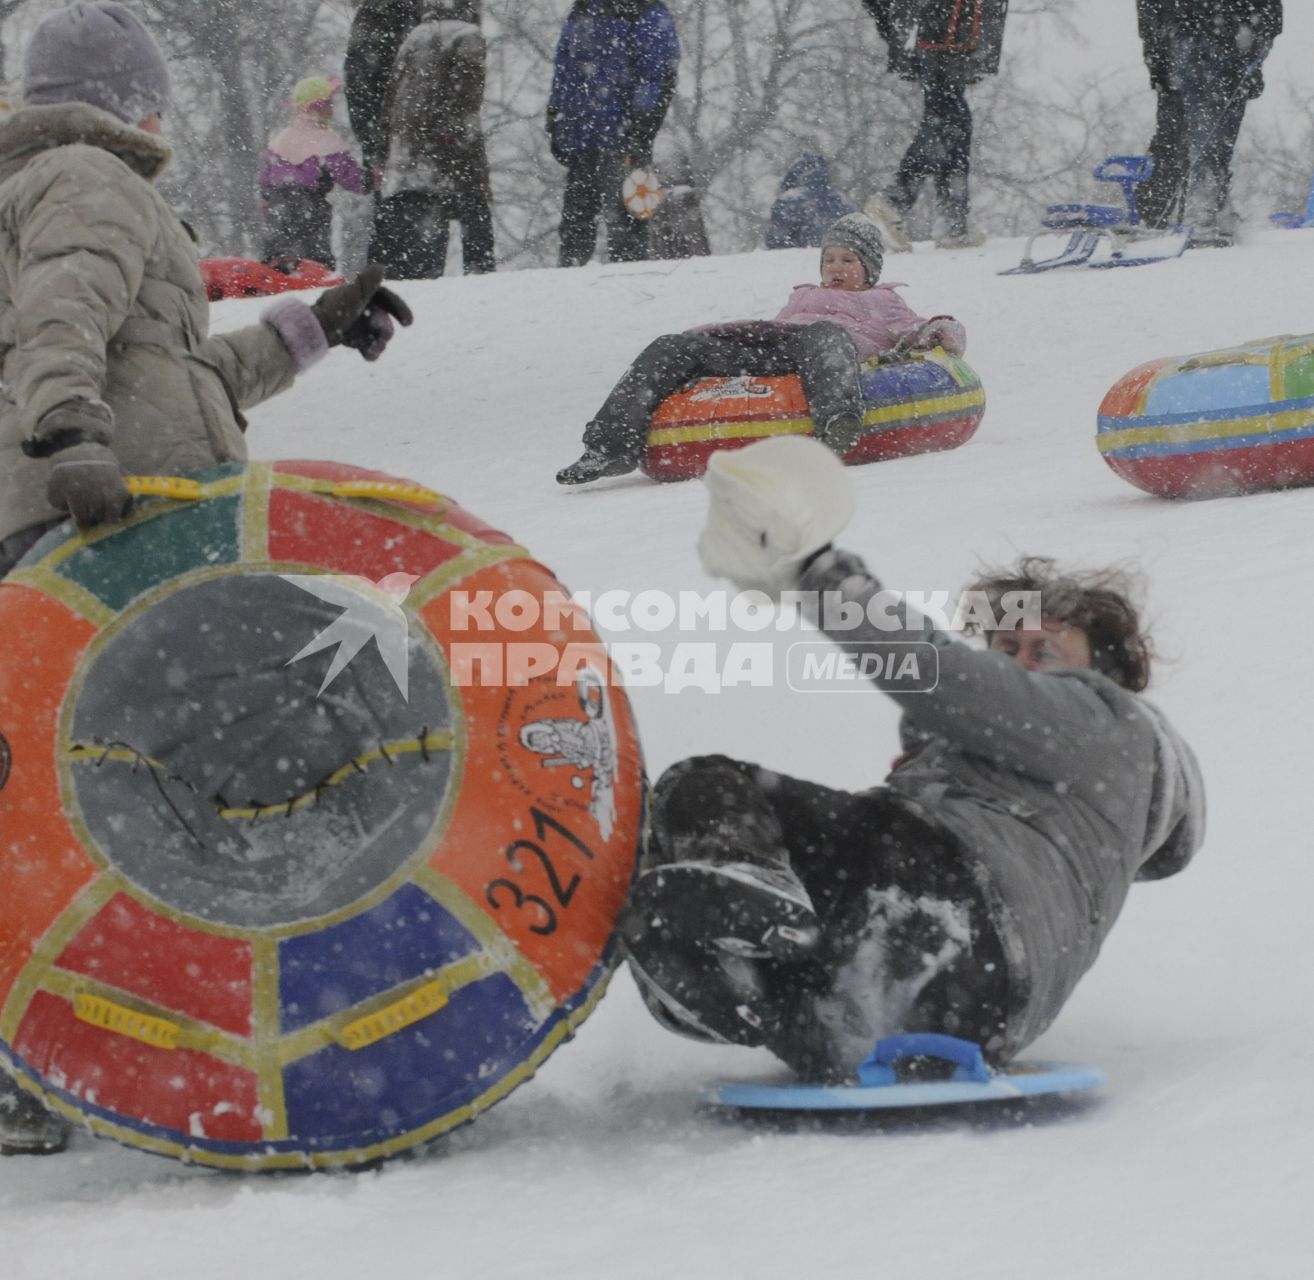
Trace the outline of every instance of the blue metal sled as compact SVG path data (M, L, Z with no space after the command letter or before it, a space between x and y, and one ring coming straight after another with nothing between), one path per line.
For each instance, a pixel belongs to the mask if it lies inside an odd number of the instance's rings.
M1096 180L1121 186L1125 204L1121 206L1075 203L1050 205L1041 220L1042 230L1029 237L1020 265L998 273L1002 275L1031 274L1072 266L1110 267L1143 265L1179 257L1188 245L1191 229L1186 227L1149 228L1141 219L1136 202L1136 186L1150 176L1154 168L1151 157L1142 155L1111 155L1092 170ZM1042 235L1069 232L1069 239L1063 250L1051 258L1035 259L1033 246ZM1110 249L1107 255L1095 260L1096 250L1106 241Z
M857 1067L857 1084L832 1086L789 1083L779 1085L721 1082L707 1088L704 1100L724 1107L786 1111L845 1111L929 1107L1021 1099L1095 1089L1105 1082L1104 1072L1092 1066L1054 1062L1014 1062L999 1072L988 1068L978 1044L946 1035L921 1033L889 1036L878 1042L870 1055ZM900 1079L895 1065L912 1058L937 1059L953 1066L952 1074L943 1079Z

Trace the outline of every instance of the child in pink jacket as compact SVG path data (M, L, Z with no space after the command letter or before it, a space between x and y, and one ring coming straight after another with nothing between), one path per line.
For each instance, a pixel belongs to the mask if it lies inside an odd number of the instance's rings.
M953 354L963 354L966 338L962 324L950 316L920 317L895 292L897 286L877 284L883 262L883 247L876 223L862 213L851 213L835 221L823 239L820 284L796 286L782 311L771 321L743 321L706 326L656 339L636 358L584 430L584 455L556 475L559 484L574 485L634 471L643 451L652 415L666 397L702 377L799 375L818 437L838 454L845 454L864 433L860 364L868 358L895 350L926 350L939 346Z

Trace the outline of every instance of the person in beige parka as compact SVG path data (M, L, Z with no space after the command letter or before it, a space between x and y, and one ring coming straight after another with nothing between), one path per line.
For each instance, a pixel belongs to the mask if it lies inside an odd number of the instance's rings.
M191 234L151 184L169 162L170 150L158 133L170 86L164 58L145 26L121 3L77 3L56 10L36 28L24 53L23 102L0 120L0 578L52 527L70 515L83 527L117 520L131 505L125 474L183 473L246 457L243 410L282 390L332 345L351 345L371 361L380 355L393 333L393 321L411 323L407 304L383 286L380 267L326 292L312 305L288 297L276 303L254 324L222 336L208 337L208 303ZM0 1154L39 1154L63 1148L68 1126L7 1076L0 1054Z
M410 309L385 287L378 269L327 292L311 306L291 297L275 303L257 323L220 336L208 337L208 306L191 234L153 185L172 155L159 130L170 87L165 62L149 31L119 3L73 3L52 13L34 32L24 53L23 102L0 122L0 575L47 529L70 513L82 526L120 517L130 503L124 474L186 472L246 457L244 410L283 390L330 346L345 343L376 359L393 333L392 318L410 323Z

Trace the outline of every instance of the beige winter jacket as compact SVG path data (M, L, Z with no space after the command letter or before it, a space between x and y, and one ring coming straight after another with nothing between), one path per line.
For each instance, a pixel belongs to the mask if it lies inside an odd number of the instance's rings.
M168 144L89 105L66 104L22 108L0 120L0 538L61 515L44 498L49 462L27 458L20 448L46 412L70 398L102 399L115 414L111 446L127 474L176 474L246 457L241 411L288 387L293 379L294 361L277 330L262 322L213 339L208 336L208 305L191 236L151 183L170 161Z

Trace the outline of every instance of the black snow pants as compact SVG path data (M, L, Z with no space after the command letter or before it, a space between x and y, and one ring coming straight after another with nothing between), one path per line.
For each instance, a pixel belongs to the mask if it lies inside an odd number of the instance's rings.
M598 219L604 219L607 227L608 262L641 262L648 257L648 238L645 223L631 215L622 200L622 188L626 173L625 157L620 153L606 150L590 150L570 155L566 161L566 181L560 230L559 266L566 267L585 265L592 258L596 244Z
M264 213L264 233L263 258L266 262L285 257L309 259L331 268L335 266L331 243L332 210L327 197L330 183L319 190L292 185L270 188L263 191Z
M1148 148L1156 171L1137 191L1138 210L1147 222L1157 226L1183 221L1204 229L1234 230L1230 205L1231 161L1258 66L1249 65L1230 43L1202 33L1175 33L1169 51L1167 79L1159 91L1155 133Z
M368 253L369 261L384 266L389 279L435 279L444 275L449 241L449 225L453 220L460 224L464 275L488 273L495 269L493 227L489 202L480 192L461 188L449 195L417 191L403 192L380 200Z
M635 359L584 431L584 445L592 451L637 461L646 443L651 417L663 400L692 381L706 377L799 375L814 422L819 428L839 414L863 413L860 364L853 338L840 324L825 320L802 325L771 321L744 321L658 337Z
M968 189L973 122L963 83L936 60L927 60L921 69L920 80L924 95L923 115L919 127L901 161L886 196L900 212L907 212L916 201L924 180L932 181L938 211L944 220L946 233L959 236L967 231Z
M376 205L373 231L368 253L369 261L384 266L390 279L433 279L444 275L451 221L460 224L464 275L488 273L495 270L494 236L488 163L482 139L473 145L441 147L431 157L434 175L432 188L408 190L380 199Z
M823 927L822 943L805 963L753 960L776 1015L766 1020L759 1040L804 1079L836 1078L853 1069L853 1040L869 1049L882 1034L932 1030L973 1040L988 1050L1004 1024L1009 995L1002 948L972 874L951 837L886 786L855 793L825 787L722 756L686 758L667 771L653 788L650 856L653 866L702 855L724 842L726 853L771 845L782 849L810 896ZM880 1025L880 1005L863 986L905 982L925 966L926 957L944 946L933 909L881 919L877 902L893 892L907 903L948 907L969 923L970 933L920 990L896 1026ZM623 927L630 952L641 969L651 947L696 956L711 940L684 935L677 907L657 927L629 918ZM704 972L693 1011L708 1029L736 1043L751 1043Z

